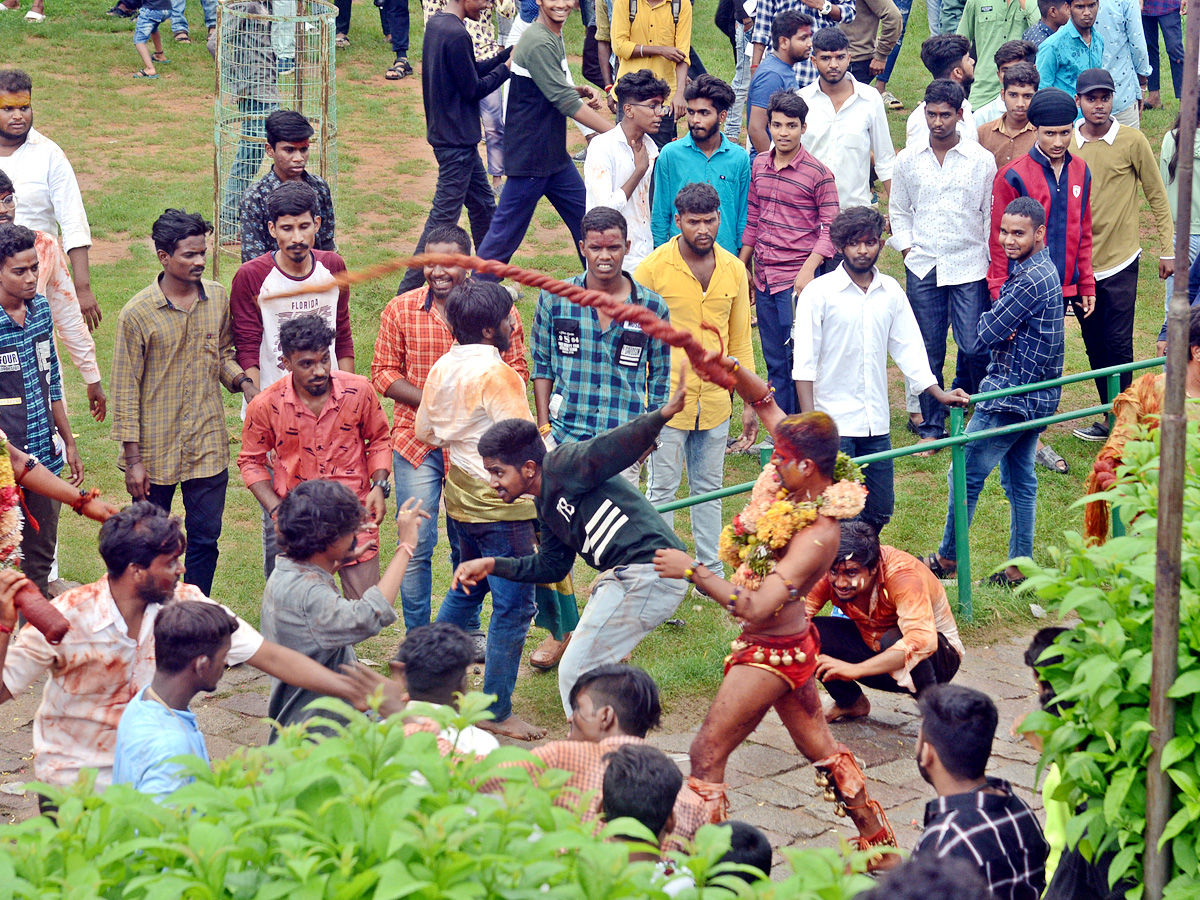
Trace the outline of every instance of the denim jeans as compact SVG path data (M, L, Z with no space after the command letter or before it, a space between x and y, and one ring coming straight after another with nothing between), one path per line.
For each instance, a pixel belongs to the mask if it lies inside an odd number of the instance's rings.
M940 27L941 9L942 4L941 0L926 0L927 21L928 23L930 36L936 35L941 33Z
M581 675L602 665L616 663L633 650L649 632L673 615L685 595L687 582L680 579L661 580L650 563L617 567L603 572L593 585L587 603L559 664L559 689L565 713L570 717L571 709L568 699L571 689Z
M739 21L735 27L735 47L736 63L735 76L731 86L735 94L735 100L728 113L724 129L725 136L733 143L737 143L741 129L743 114L748 95L748 90L751 78L751 58L745 54L747 39L743 24Z
M295 60L296 52L296 25L288 25L278 22L272 22L271 31L272 48L276 55L278 63L284 60ZM297 0L274 0L272 7L273 14L277 16L297 16Z
M995 468L999 465L1001 483L1010 504L1010 527L1009 558L1032 556L1036 505L1037 483L1034 466L1038 436L1043 429L1030 429L965 444L965 466L968 527L973 517L977 500L986 479ZM966 430L968 434L1026 421L1019 413L976 408ZM938 554L946 560L956 560L953 471L948 474L949 502L944 534Z
M539 202L544 197L548 199L572 235L572 246L577 247L582 238L581 223L585 210L586 190L579 172L573 162L549 176L508 176L486 236L481 240L477 237L477 255L485 259L492 259L508 262L522 243ZM491 189L480 161L479 173L490 199ZM478 152L472 149L478 161Z
M172 0L171 7L171 20L173 33L182 33L187 34L189 30L186 14L186 0ZM217 10L217 0L201 0L201 5L206 28L212 28L216 26Z
M647 495L651 504L657 506L675 499L686 463L690 497L720 489L723 485L723 472L729 423L727 419L712 429L687 431L665 426L660 435L661 446L649 456L649 475ZM725 569L718 556L718 544L722 523L722 505L720 500L713 500L691 507L691 517L696 556L714 573L721 574ZM674 512L662 514L669 527L674 527Z
M894 465L892 459L869 463L863 471L868 494L865 507L857 519L867 522L878 532L889 522L894 510ZM840 441L840 450L852 458L890 450L892 447L889 434L868 436L841 436Z
M793 375L793 345L794 291L790 286L783 290L772 293L755 288L758 326L769 385L775 389L775 401L786 416L800 412Z
M965 355L966 377L958 379L962 388L973 394L987 369L988 353L979 343L978 322L987 302L987 286L984 280L958 285L937 286L937 270L934 266L923 279L906 269L907 294L926 348L929 365L939 387L944 387L943 374L947 342L947 330L952 326L955 342ZM944 429L946 409L926 392L919 396L924 423L919 429L922 437L940 438Z
M385 0L381 9L381 21L385 30L384 34L390 34L393 53L398 57L407 57L409 49L410 19L409 6L407 0Z
M429 513L431 518L421 521L415 551L408 563L400 590L403 617L406 631L429 624L431 617L432 573L431 559L438 540L438 516L445 473L442 449L434 449L417 468L397 452L393 451L394 493L397 508L409 498L423 500L423 509ZM446 515L446 537L450 551L450 571L457 569L460 555L459 546L458 523ZM479 616L477 611L466 627L468 631L479 631Z
M278 103L243 97L238 100L239 112L243 115L240 139L225 191L222 208L223 232L231 228L235 233L240 234L241 201L244 195L254 182L262 165L265 154L265 122L267 117L278 108Z
M1188 268L1200 253L1200 233L1189 234L1189 259L1182 267ZM1165 280L1164 284L1165 294L1164 311L1168 308L1174 291L1174 274ZM1166 322L1164 317L1163 327L1158 339L1165 340ZM1176 268L1182 268L1178 262Z
M884 84L889 82L899 56L902 47L913 0L895 0L902 17L902 30L899 40L889 55L884 71L878 77L878 81ZM934 0L927 0L928 3Z
M486 147L487 173L493 177L504 176L503 140L504 136L503 88L498 88L480 101L480 111Z
M210 595L219 553L218 542L221 532L229 474L227 469L213 476L185 480L181 484L184 512L184 523L187 540L185 562L186 572L183 580L198 587L206 595ZM162 485L151 483L147 499L170 514L177 484Z
M1175 98L1180 98L1183 74L1184 48L1183 33L1180 10L1176 9L1172 12L1159 16L1142 15L1142 22L1151 68L1147 86L1149 91L1160 91L1161 84L1160 59L1158 32L1161 31L1169 63Z
M336 9L335 24L335 32L338 34L348 34L350 27L353 0L335 0Z
M536 611L534 585L514 582L490 576L469 589L460 586L447 592L436 621L451 623L468 630L476 622L484 599L490 590L492 597L492 614L488 628L483 693L496 695L497 699L490 707L497 721L504 721L512 715L511 697L516 681L525 639ZM462 561L486 557L521 557L534 553L534 520L475 523L456 522Z
M496 211L495 197L477 147L473 145L466 147L434 147L433 152L439 167L435 192L427 219L415 251L418 255L423 252L429 232L438 225L457 225L464 205L467 210L472 238L477 251L489 229ZM404 293L420 286L425 282L422 269L408 269L398 289L398 293Z

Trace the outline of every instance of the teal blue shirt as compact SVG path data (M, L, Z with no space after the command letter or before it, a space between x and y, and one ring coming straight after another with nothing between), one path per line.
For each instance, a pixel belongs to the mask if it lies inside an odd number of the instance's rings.
M1077 77L1085 70L1092 68L1103 68L1104 40L1096 28L1092 28L1090 48L1083 40L1072 22L1068 21L1039 45L1036 62L1040 77L1040 88L1053 87L1062 89L1072 97L1076 95Z
M710 158L700 151L690 133L682 139L670 142L661 151L655 163L651 226L654 246L659 247L680 232L675 223L674 197L685 184L696 182L708 183L716 189L721 203L721 219L716 242L727 251L736 255L741 248L741 237L746 224L751 166L748 152L722 135L720 145Z

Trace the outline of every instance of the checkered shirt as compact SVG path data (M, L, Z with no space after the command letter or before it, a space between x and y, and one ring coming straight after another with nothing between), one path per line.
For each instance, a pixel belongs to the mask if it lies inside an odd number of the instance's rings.
M998 300L979 319L980 340L992 351L987 373L980 385L980 392L992 391L1054 379L1062 375L1065 354L1062 285L1048 250L1042 249L1021 262L1011 265L1008 279L1002 287ZM982 401L979 408L995 411L1015 412L1030 420L1051 415L1057 410L1061 394L1061 387L1052 387L1013 396Z
M404 379L418 389L423 389L430 370L454 343L454 337L425 285L390 300L382 314L371 367L371 380L377 392L384 394L395 381ZM393 416L392 449L417 468L434 448L418 439L414 432L416 408L396 401ZM513 306L513 327L510 348L500 356L528 383L529 369L525 357L525 336L518 309Z
M1181 0L1144 0L1141 7L1140 15L1144 17L1156 17L1179 12L1181 8Z
M56 354L53 349L53 323L48 300L39 294L26 303L24 327L17 326L8 314L0 315L0 347L10 347L17 353L23 385L25 403L1 406L0 427L10 434L19 433L20 429L4 422L6 416L20 416L24 418L25 441L22 450L38 457L56 475L62 468L66 459L55 449L54 436L56 432L50 407L51 403L62 399L61 377ZM44 393L39 372L38 346L43 346L44 360L48 364L47 389Z
M771 30L775 17L786 10L792 9L805 14L813 19L813 34L823 28L834 27L851 23L856 16L856 0L832 0L841 9L842 17L839 21L821 15L818 10L806 6L799 0L759 0L756 9L754 26L751 35L751 42L762 44L769 50L773 49ZM810 58L796 63L794 67L798 80L797 88L803 88L817 79L818 74Z
M267 209L267 199L271 192L282 183L272 167L267 174L246 191L241 202L241 259L244 263L279 248L277 242L269 233L268 226L270 219ZM334 211L330 188L324 180L305 170L302 180L315 191L318 199L318 215L322 221L316 237L315 250L336 251Z
M1039 900L1045 886L1045 862L1049 848L1035 814L1026 803L1014 794L1009 783L999 778L988 778L985 788L967 793L939 797L926 805L925 828L913 854L932 853L938 858L957 857L977 866L989 885L996 900Z
M614 321L602 332L597 313L542 290L538 300L532 334L533 378L551 380L553 393L564 397L559 415L551 414L552 435L558 443L587 440L665 404L669 397L671 357L670 346ZM629 303L644 305L663 320L669 320L669 309L660 296L630 279L633 286ZM631 334L644 341L637 366L618 365L624 340ZM567 327L577 328L578 341L573 350L562 345ZM583 286L586 275L577 275L570 283Z

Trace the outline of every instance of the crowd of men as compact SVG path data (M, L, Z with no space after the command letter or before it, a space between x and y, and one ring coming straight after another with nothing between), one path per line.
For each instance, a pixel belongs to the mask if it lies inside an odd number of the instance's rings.
M834 739L828 723L871 713L863 686L917 696L923 719L917 766L938 793L917 851L968 858L998 897L1037 898L1046 883L1046 843L1035 817L1005 782L984 778L997 712L987 696L950 684L965 653L940 580L955 574L954 485L940 545L922 559L879 541L896 501L891 462L866 467L867 505L854 523L819 517L812 541L793 538L770 577L750 591L729 584L720 553L721 501L692 507L693 555L654 507L676 498L684 473L692 496L723 486L725 455L765 442L785 489L811 501L831 484L838 449L856 457L891 449L888 356L905 376L909 427L923 443L944 437L946 407L967 405L972 394L1033 384L1063 374L1066 314L1075 314L1093 368L1131 362L1141 240L1139 189L1155 215L1161 279L1172 276L1178 121L1157 156L1138 127L1141 108L1160 102L1151 27L1162 28L1178 92L1171 5L1099 0L928 3L932 33L919 52L931 79L895 152L886 111L904 107L888 86L911 6L903 0L763 0L725 10L738 71L731 85L705 72L693 50L690 0L585 5L585 67L602 89L573 84L562 33L572 0L526 1L498 35L487 0L444 0L426 11L421 77L428 137L440 174L417 248L443 260L409 272L383 311L367 378L357 374L349 295L329 187L306 168L312 126L297 111L275 110L264 121L266 174L223 198L221 216L238 220L243 260L229 289L204 277L212 225L199 214L168 208L149 228L162 271L119 312L108 397L90 332L102 319L88 276L90 232L77 180L61 147L33 128L33 81L20 70L0 70L0 425L27 464L84 481L64 398L55 337L84 377L92 417L110 421L131 504L100 528L106 578L74 588L56 578L59 500L27 490L22 573L68 617L72 637L55 646L30 626L0 647L4 702L50 672L34 735L38 779L65 786L84 769L164 795L182 780L170 757L206 750L187 705L197 692L214 689L225 666L247 661L273 676L269 715L281 727L305 721L317 695L363 703L368 690L449 705L469 664L482 662L493 718L468 734L442 735L452 752L488 753L497 735L537 741L546 730L515 715L511 698L534 615L558 621L530 663L555 668L571 738L537 749L544 764L574 772L571 788L599 791L587 815L639 817L669 847L727 815L725 762L773 706L869 847L895 842L849 748ZM643 743L659 714L656 685L623 662L649 632L672 616L691 587L743 621L720 692L692 748L688 784ZM238 473L262 508L262 633L210 600L230 471L222 390L244 394ZM584 308L543 289L527 332L510 290L449 260L453 253L507 261L520 249L540 198L549 199L573 238L581 266L572 283L608 295L610 306ZM1067 471L1036 426L967 444L967 515L995 467L1011 504L1010 557L1032 556L1038 466ZM641 305L721 358L735 392L689 369L684 355L611 313L621 304ZM969 432L1033 422L1058 409L1057 387L977 403ZM404 617L395 684L354 668L354 646ZM433 603L433 559L442 509L454 576L445 598ZM0 571L0 632L13 629L20 575ZM569 578L577 555L599 573L580 617ZM378 538L395 482L398 540L386 567ZM396 79L408 76L406 18L391 17ZM885 243L904 256L904 285L877 268ZM567 152L568 119L588 138L581 159ZM953 379L944 375L949 329L958 348ZM1074 432L1083 441L1109 438L1099 421ZM1012 565L989 580L1012 587L1024 576ZM734 392L744 400L739 435L731 435ZM767 377L754 375L756 323ZM184 520L169 516L178 489Z

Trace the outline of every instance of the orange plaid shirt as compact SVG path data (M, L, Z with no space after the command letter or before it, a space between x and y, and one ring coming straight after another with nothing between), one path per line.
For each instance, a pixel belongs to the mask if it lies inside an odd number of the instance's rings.
M428 293L428 284L392 299L383 310L371 368L371 380L376 390L383 395L395 381L403 379L422 391L429 371L454 343L453 334ZM391 447L416 469L434 448L418 439L414 432L416 408L396 401L394 409ZM510 348L500 356L529 384L529 370L525 355L525 335L518 310L513 306L513 327Z

